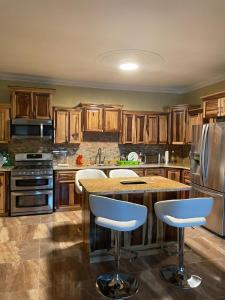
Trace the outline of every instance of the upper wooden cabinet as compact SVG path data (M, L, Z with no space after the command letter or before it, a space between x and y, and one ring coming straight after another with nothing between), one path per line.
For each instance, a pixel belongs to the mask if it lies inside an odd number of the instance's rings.
M143 114L139 114L139 113L135 115L135 130L136 128L135 137L135 143L138 144L142 144L146 143L146 124L147 116Z
M203 102L203 117L204 119L208 119L225 116L225 91L224 91L217 93L201 97L201 98Z
M147 126L146 135L147 135L146 139L146 143L149 144L164 144L168 143L168 114L156 114L154 115L150 114L148 115L147 116Z
M34 88L12 87L8 87L11 95L12 111L12 118L16 118L39 119L51 119L52 117L51 112L52 98L55 91L54 89L40 89Z
M82 138L81 125L81 110L75 109L67 109L54 107L53 112L54 110L54 128L55 132L54 137L54 142L58 144L64 143L73 144L80 143Z
M8 105L0 105L0 143L7 143L10 139L10 106Z
M122 112L121 107L116 108L116 107L113 108L109 107L103 109L103 130L106 132L120 132L121 130L121 124Z
M192 126L195 125L202 125L203 123L203 113L202 115L203 110L200 108L196 109L192 109L188 111L188 127L187 138L187 142L190 143L192 142Z
M184 144L188 143L188 109L192 109L199 108L199 106L195 106L184 104L182 105L176 105L169 108L170 116L170 129L169 127L170 135L170 142L173 144Z
M123 144L130 143L134 144L136 141L136 126L135 121L136 121L134 113L124 112L123 113L123 121L122 138L122 142Z
M86 104L82 103L77 106L82 109L83 118L83 129L84 131L93 132L119 132L121 129L121 122L122 106L118 105L104 105Z

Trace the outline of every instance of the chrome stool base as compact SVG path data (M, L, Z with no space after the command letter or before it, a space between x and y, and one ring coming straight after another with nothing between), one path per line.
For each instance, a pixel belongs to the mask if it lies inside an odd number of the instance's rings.
M101 275L97 278L96 283L96 287L100 294L111 299L121 299L128 298L132 296L138 292L138 291L139 284L135 277L131 276L127 274L123 274L119 273L120 274L112 273L108 273Z
M182 289L190 289L198 287L201 284L202 280L199 276L193 275L188 274L185 270L180 270L178 266L172 266L167 266L163 267L160 271L160 275L162 279Z

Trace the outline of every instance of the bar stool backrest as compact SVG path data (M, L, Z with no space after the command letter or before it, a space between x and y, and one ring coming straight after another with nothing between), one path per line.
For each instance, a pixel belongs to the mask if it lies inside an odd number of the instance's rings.
M106 197L94 195L90 195L89 201L91 210L93 214L97 217L100 217L112 220L124 222L129 221L136 220L140 226L145 223L147 215L147 207L142 205L137 204L124 201L117 200Z
M82 179L88 179L103 178L107 178L106 174L101 170L97 169L83 169L85 170L80 170L76 172L75 183L77 193L82 193L82 188L80 184L79 185L79 180Z
M114 169L116 170L111 170L109 173L109 177L112 178L127 177L139 177L139 176L135 171L128 169Z

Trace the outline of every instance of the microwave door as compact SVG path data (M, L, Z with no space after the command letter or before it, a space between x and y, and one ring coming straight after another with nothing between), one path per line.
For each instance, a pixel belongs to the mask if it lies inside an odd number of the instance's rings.
M225 123L218 123L216 124L208 125L208 133L206 137L205 147L204 160L204 186L211 189L221 192L224 192L225 176L224 177L225 169Z
M197 184L203 186L203 179L202 160L202 152L204 141L205 130L205 126L201 126L197 125L192 127L192 136L191 155L191 180L192 182Z

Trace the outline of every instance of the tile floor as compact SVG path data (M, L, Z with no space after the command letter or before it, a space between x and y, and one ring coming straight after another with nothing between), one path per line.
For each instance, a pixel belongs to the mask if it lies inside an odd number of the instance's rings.
M59 212L50 215L34 216L7 218L0 218L0 300L7 300L62 300L83 300L104 299L95 290L95 277L99 274L113 269L113 262L107 262L90 265L82 254L81 241L81 211ZM160 280L159 271L160 266L174 263L178 260L176 256L169 256L165 253L139 258L133 262L122 261L121 266L122 271L133 273L137 276L140 282L140 292L131 299L136 300L156 300L160 299L167 300L189 300L196 299L207 300L212 299L225 300L225 239L221 239L201 228L202 229L190 229L186 231L186 244L194 250L185 252L185 262L191 272L198 274L204 279L200 287L191 291L181 291Z

